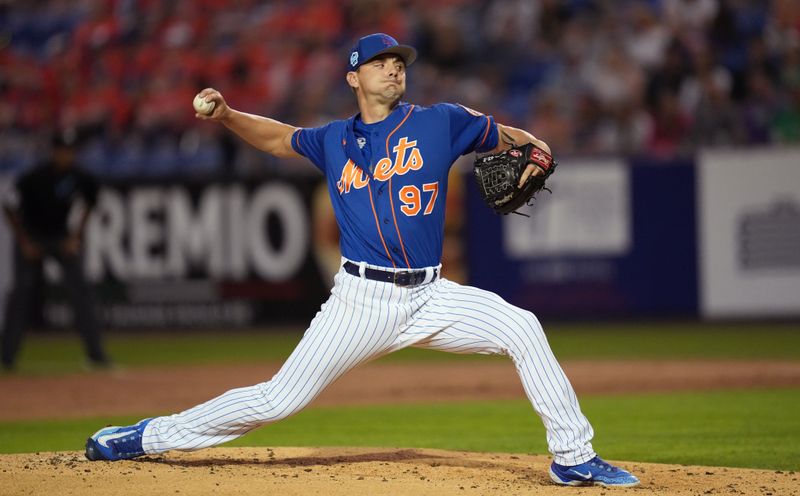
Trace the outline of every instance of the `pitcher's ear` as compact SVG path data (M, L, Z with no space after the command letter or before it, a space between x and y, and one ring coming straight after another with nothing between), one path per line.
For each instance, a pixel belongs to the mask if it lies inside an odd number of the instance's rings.
M357 74L355 71L351 71L346 74L346 80L349 86L353 89L354 89L359 87L359 83L358 79Z

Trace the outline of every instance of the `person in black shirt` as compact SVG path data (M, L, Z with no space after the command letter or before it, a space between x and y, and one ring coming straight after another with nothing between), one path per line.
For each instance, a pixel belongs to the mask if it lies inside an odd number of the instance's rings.
M16 239L14 277L14 285L7 302L0 352L3 369L13 369L33 297L43 258L49 257L59 262L74 311L76 326L82 336L91 367L106 368L111 364L102 346L92 292L84 277L81 250L82 235L91 209L96 203L98 186L93 177L76 166L74 143L67 134L56 134L53 140L52 157L48 162L20 176L13 194L8 198L3 207ZM78 198L83 200L85 207L76 228L71 230L68 222L71 209Z

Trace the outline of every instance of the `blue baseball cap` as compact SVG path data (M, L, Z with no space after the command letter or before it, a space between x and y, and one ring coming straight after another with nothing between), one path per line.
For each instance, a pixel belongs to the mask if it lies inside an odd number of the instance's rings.
M411 65L417 58L417 51L413 47L399 44L395 38L383 33L376 33L361 37L350 52L347 69L348 72L357 70L362 64L380 55L389 53L399 55L404 61L407 66Z

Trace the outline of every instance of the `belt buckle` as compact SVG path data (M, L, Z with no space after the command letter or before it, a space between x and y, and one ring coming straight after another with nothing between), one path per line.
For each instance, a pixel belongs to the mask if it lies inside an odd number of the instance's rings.
M405 287L410 286L415 284L413 279L414 271L399 271L397 272L393 272L393 277L392 281L396 286ZM402 276L406 276L408 279L404 282L398 281L398 277Z

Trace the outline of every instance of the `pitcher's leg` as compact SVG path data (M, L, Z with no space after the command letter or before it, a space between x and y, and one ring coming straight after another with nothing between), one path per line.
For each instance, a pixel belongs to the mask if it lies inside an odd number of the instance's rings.
M533 314L509 304L493 293L475 288L442 281L446 288L442 298L438 298L415 325L440 327L440 331L426 340L419 342L418 346L459 353L497 353L509 355L513 361L527 396L546 427L548 446L557 463L564 465L576 465L592 459L595 455L590 441L593 435L592 427L581 411L574 390L552 352L539 322Z
M328 385L347 371L382 352L396 339L395 320L387 309L352 306L353 297L363 290L360 280L340 290L353 293L343 299L332 296L315 318L303 338L277 374L268 382L231 390L212 400L175 415L155 418L145 427L142 444L145 452L151 454L175 449L192 450L211 446L232 440L264 424L281 420L299 411L307 405Z

